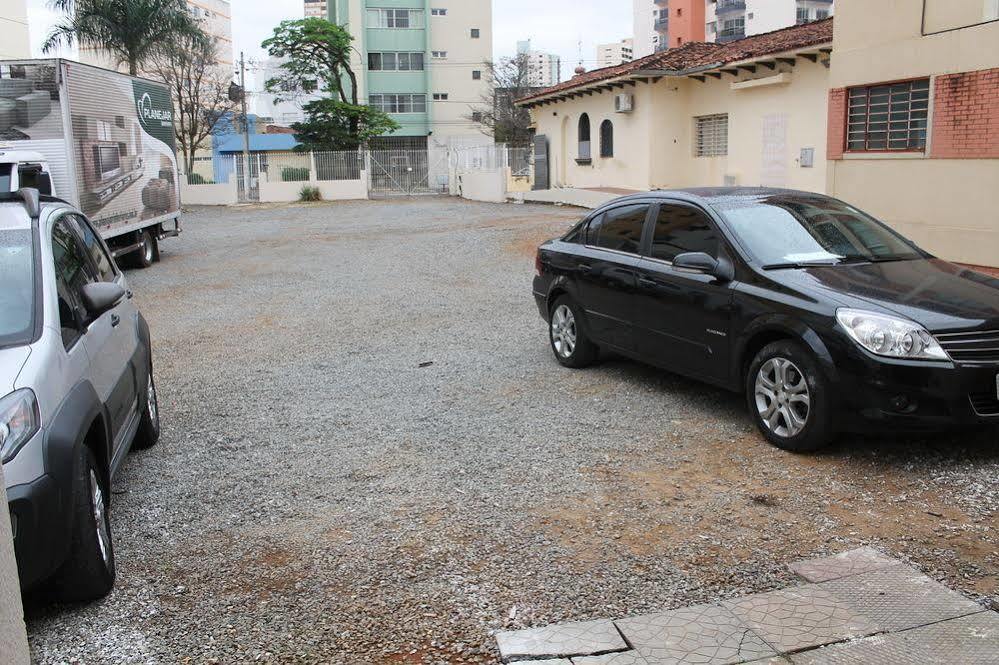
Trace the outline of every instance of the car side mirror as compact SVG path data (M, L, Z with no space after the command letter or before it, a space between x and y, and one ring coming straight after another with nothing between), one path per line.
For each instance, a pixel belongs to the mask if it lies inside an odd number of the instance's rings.
M126 294L125 289L116 283L104 282L95 282L84 285L80 292L82 301L90 320L96 319L119 303Z
M50 173L46 173L38 173L36 177L36 187L41 195L46 195L48 196L52 195L52 185Z
M703 252L688 252L676 256L673 260L673 266L679 269L695 271L711 275L723 281L731 281L734 277L734 271L731 264L725 259L716 259Z

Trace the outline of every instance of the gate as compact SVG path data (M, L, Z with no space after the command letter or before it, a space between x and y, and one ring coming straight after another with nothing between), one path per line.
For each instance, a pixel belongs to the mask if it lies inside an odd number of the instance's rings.
M435 149L425 150L372 150L369 154L368 172L370 181L369 190L372 195L395 195L446 194L448 190L448 149Z
M242 153L232 155L235 162L235 175L237 186L237 194L239 203L255 202L259 201L259 180L261 172L267 173L267 154L251 153L249 157L249 183L244 176L246 164L246 159Z
M534 190L546 190L550 188L549 155L548 149L549 147L547 135L538 135L534 137Z

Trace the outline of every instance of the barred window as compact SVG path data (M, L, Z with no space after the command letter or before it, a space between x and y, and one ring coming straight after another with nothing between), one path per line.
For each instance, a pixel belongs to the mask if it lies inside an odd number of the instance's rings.
M695 137L695 157L702 157L723 156L727 155L728 141L728 114L719 114L715 115L695 117L696 128Z
M847 134L847 151L920 151L925 149L926 144L929 102L929 79L850 89Z
M386 113L422 113L426 112L426 94L373 94L369 96L369 105Z

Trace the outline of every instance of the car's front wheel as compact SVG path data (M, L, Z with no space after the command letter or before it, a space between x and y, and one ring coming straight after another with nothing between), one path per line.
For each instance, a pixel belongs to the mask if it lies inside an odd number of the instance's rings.
M598 354L598 348L587 335L580 308L569 296L560 296L553 305L550 319L549 332L550 344L556 359L562 365L573 368L581 368L592 364Z
M798 344L790 341L779 341L766 346L756 355L747 373L746 390L750 413L764 437L773 444L783 449L796 452L814 451L828 444L833 438L827 382L812 355Z
M147 377L147 385L143 395L143 403L139 426L135 436L133 447L140 449L146 449L157 443L160 435L160 424L158 402L158 398L151 364Z
M113 588L116 571L108 507L109 488L105 484L94 453L87 446L80 446L75 466L76 476L73 491L73 517L72 540L69 558L62 568L58 586L59 596L66 601L87 601L104 597Z

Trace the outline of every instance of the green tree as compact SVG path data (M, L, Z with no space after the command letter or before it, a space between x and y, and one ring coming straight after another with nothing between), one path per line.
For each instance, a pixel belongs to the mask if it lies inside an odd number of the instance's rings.
M351 66L353 38L346 29L324 19L312 17L298 20L283 21L262 45L271 56L284 60L281 75L266 81L266 89L280 100L287 100L302 95L324 95L306 103L303 108L307 118L305 122L292 124L301 143L296 150L353 150L372 138L398 129L399 125L383 112L359 103L357 77Z
M208 39L198 22L187 10L185 0L50 0L51 7L67 14L56 24L43 45L43 51L47 52L63 44L71 45L75 42L82 46L103 50L118 60L118 64L127 63L131 75L135 76L164 47L182 38Z

